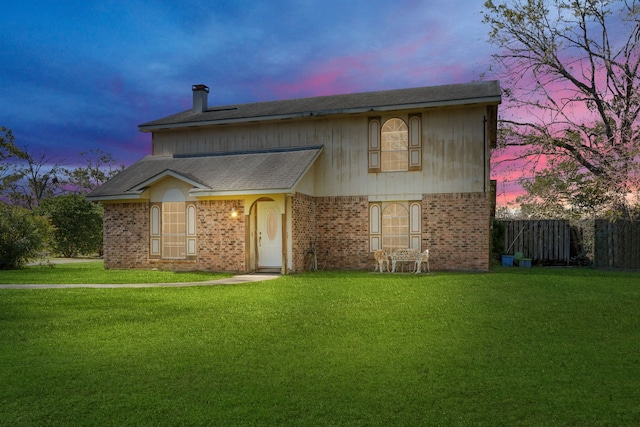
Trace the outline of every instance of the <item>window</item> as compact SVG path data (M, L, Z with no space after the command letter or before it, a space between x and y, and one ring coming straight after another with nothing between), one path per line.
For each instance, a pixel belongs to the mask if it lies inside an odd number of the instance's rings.
M195 227L196 209L195 204L184 201L184 196L179 190L171 189L166 191L162 203L152 203L150 214L150 256L165 259L183 259L196 255L196 232Z
M422 120L420 114L411 114L409 118L409 126L402 118L390 118L381 125L382 121L380 117L369 118L369 173L422 170L422 155L421 128Z
M408 128L406 124L402 119L394 118L385 122L381 130L381 169L383 172L398 171L404 171L408 170Z
M186 227L185 202L170 202L162 204L162 258L169 259L182 259L186 257Z
M396 249L409 247L409 235L408 231L409 221L409 214L408 210L403 204L397 203L391 203L382 209L382 247L392 253Z
M370 206L370 251L374 251L380 249L384 249L391 253L400 248L408 248L421 249L421 204L418 202L392 202L390 203L372 203Z

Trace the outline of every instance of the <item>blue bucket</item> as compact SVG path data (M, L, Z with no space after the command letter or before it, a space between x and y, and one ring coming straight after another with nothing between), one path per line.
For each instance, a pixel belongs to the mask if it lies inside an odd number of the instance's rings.
M509 266L507 267L513 266L514 258L514 256L512 255L502 255L502 266Z
M531 266L531 259L523 258L521 259L520 259L518 263L519 267L524 268L530 268Z

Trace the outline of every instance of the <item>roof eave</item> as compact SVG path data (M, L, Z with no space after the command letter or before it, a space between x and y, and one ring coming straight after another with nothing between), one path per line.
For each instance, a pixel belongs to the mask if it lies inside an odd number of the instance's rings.
M142 199L142 192L136 192L138 193L123 194L109 195L99 196L101 195L95 196L86 196L87 201L97 201L95 202L104 201L109 201L132 200L138 200Z
M172 177L176 179L184 182L193 186L194 187L202 189L208 189L205 185L197 181L187 177L179 173L169 169L167 169L156 175L138 184L129 190L127 191L134 192L142 192L148 187L167 177Z
M233 196L261 195L276 194L287 194L292 193L293 186L290 188L256 189L232 190L219 191L217 190L210 190L192 189L188 192L190 196L199 198L206 197Z
M425 102L420 103L400 104L371 107L362 107L328 110L324 110L296 113L251 117L214 120L194 121L164 124L150 125L142 125L138 126L139 130L143 132L151 132L157 130L165 130L189 127L198 127L216 125L257 122L312 117L317 117L330 115L359 114L380 111L380 112L402 110L426 108L480 104L501 104L501 95L496 96Z

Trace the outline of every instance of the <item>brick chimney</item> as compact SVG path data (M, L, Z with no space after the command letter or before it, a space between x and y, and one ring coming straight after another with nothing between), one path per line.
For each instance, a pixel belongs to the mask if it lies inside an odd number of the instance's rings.
M192 113L199 113L206 112L208 108L208 99L209 87L203 84L192 85L193 97L193 104Z

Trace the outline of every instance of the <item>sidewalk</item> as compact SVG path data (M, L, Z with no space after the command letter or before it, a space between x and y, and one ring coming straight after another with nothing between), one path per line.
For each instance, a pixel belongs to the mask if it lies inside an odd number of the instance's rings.
M30 289L59 288L137 288L160 287L179 287L200 286L227 285L247 283L270 280L281 277L279 274L263 274L257 273L255 274L249 274L239 275L228 278L203 282L162 283L121 284L0 284L0 289Z

